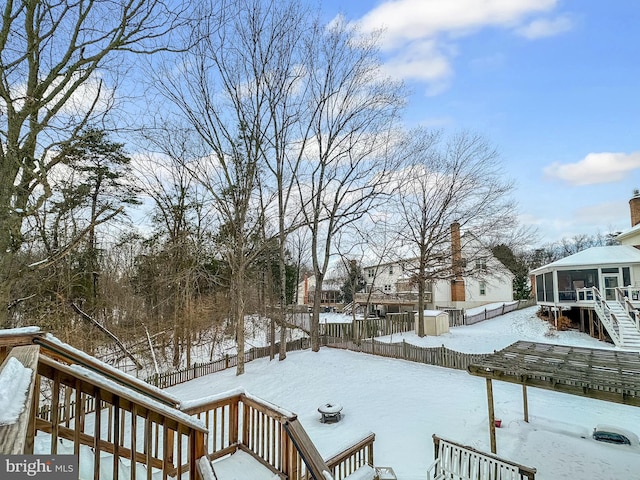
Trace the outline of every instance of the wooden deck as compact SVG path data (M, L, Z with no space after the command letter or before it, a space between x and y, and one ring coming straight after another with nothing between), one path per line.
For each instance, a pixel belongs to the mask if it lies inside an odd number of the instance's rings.
M93 479L101 477L156 480L174 478L200 480L210 468L210 461L224 458L237 453L236 460L249 456L262 467L259 471L290 480L325 480L324 472L333 472L335 480L341 480L362 466L373 466L373 434L325 462L294 414L242 392L196 405L192 401L185 411L177 409L177 400L165 392L121 372L52 337L37 333L3 336L0 330L0 355L6 363L13 357L32 370L24 412L14 424L0 427L0 454L43 454L74 453L80 457L80 470L93 471Z

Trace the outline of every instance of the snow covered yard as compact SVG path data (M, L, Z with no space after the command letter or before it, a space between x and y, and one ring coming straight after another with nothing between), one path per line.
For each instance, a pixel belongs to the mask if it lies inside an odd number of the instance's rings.
M617 348L612 344L603 342L576 331L569 331L559 332L551 329L550 324L536 316L537 307L534 306L513 312L469 326L451 328L449 333L438 336L428 336L420 338L414 331L377 338L378 341L395 342L405 342L422 347L438 347L443 345L452 350L467 353L491 353L495 350L502 349L518 340L524 340L547 343L580 346L591 348Z
M257 360L247 364L247 373L239 378L230 369L168 389L171 393L185 400L222 392L241 386L251 393L295 412L325 458L371 431L376 432L375 465L393 467L400 480L424 480L427 468L433 458L432 433L489 452L485 381L465 372L325 348L318 353L293 351L284 362ZM513 461L538 468L537 478L544 480L578 479L611 480L640 478L640 447L610 445L592 440L589 435L596 424L612 424L637 432L640 428L640 409L531 388L529 392L530 424L522 421L522 389L518 386L494 381L494 394L497 417L502 419L502 428L497 429L497 453ZM474 326L455 328L449 336L455 347L443 337L435 337L436 344L465 351L493 351L521 339L597 347L606 345L577 332L558 332L556 337L546 337L547 325L534 316L535 309L525 309ZM329 401L343 405L343 420L333 424L320 424L317 407Z

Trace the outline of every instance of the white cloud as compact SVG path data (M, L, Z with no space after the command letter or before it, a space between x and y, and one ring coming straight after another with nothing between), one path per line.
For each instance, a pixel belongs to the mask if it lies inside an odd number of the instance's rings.
M399 78L415 80L436 84L443 83L448 83L448 79L452 76L453 72L450 62L446 55L440 50L435 40L423 40L410 43L396 55L395 55L386 63L385 68L388 74Z
M475 0L391 0L381 4L363 17L360 21L361 26L369 32L383 27L386 33L384 47L394 48L408 41L437 35L443 33L465 33L489 26L511 27L519 23L530 14L548 12L556 6L558 0L486 0L479 2Z
M573 26L573 21L567 16L561 16L553 19L538 19L534 20L528 24L517 29L517 33L529 39L535 39L553 36L569 31Z
M448 89L453 73L451 58L455 55L454 40L462 36L468 36L486 27L503 28L511 30L523 28L520 34L535 38L570 28L569 17L559 17L554 20L541 20L524 25L533 16L551 13L557 6L558 0L387 0L363 16L357 23L365 33L383 29L381 48L387 53L389 69L395 77L423 82L428 85L427 95L434 95Z
M556 162L544 168L544 172L548 177L560 179L574 185L589 185L616 182L622 180L632 171L640 168L640 152L627 153L623 153L601 152L603 153L591 153L577 163L563 164Z

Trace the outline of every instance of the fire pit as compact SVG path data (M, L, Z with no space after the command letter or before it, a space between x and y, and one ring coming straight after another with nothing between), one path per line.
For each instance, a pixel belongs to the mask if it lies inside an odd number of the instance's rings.
M341 417L342 406L338 404L334 403L326 403L318 408L318 411L321 415L320 423L334 423L340 421Z

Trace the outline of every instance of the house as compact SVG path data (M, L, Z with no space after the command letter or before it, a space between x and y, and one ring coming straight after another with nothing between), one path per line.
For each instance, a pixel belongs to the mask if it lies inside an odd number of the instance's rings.
M629 203L631 216L631 228L617 236L620 245L593 247L540 267L530 272L534 294L537 302L543 312L553 317L557 323L558 316L563 315L579 322L580 330L603 339L607 336L618 346L629 348L640 349L640 330L638 326L638 313L636 309L640 307L640 193L636 193Z
M343 307L341 285L339 281L334 279L325 279L322 285L322 289L319 293L319 300L321 305L321 309L328 311L334 311ZM317 294L315 278L313 275L305 275L304 279L299 283L298 287L297 304L311 307Z
M465 309L496 302L507 302L513 300L513 274L476 238L468 232L461 236L459 224L452 224L451 229L451 238L450 247L440 255L440 260L435 277L440 277L428 282L424 299L426 309ZM355 294L355 303L362 305L369 305L370 312L374 312L381 316L391 313L417 310L418 304L418 286L414 279L417 260L412 258L385 263L366 266L364 270L366 285L365 291Z

